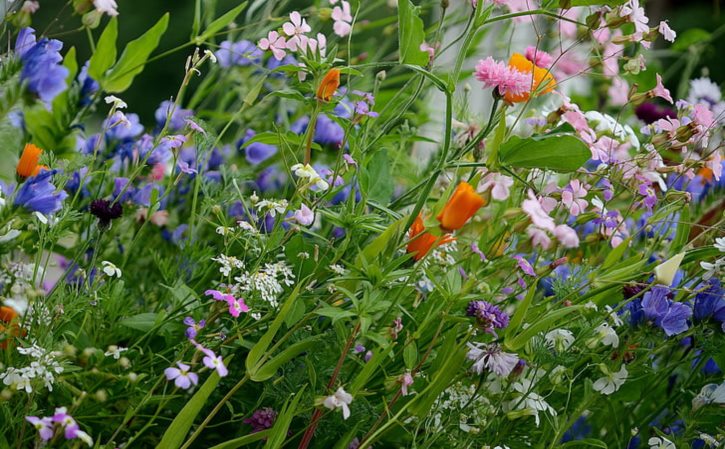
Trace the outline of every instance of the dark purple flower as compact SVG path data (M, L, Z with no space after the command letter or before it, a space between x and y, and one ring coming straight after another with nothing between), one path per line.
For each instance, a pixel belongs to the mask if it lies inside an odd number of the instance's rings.
M55 186L51 182L51 178L57 172L54 170L46 170L35 176L27 178L19 188L15 195L14 204L25 208L32 211L41 213L45 215L55 213L61 209L63 200L69 195L64 191L57 191Z
M250 417L245 419L243 422L252 426L252 433L257 432L268 429L272 427L275 421L277 416L277 412L272 409L273 408L265 407L255 411Z
M91 214L97 217L99 221L98 224L100 228L105 229L109 227L112 220L116 219L122 216L123 209L120 203L102 199L97 199L92 201L89 209Z
M183 321L184 324L188 326L185 332L186 338L192 339L196 338L199 330L205 327L206 323L205 320L201 320L197 323L192 317L186 317Z
M15 51L19 55L23 65L20 77L27 84L28 90L36 94L44 102L49 103L60 93L66 89L66 79L69 74L68 69L61 64L63 59L60 54L63 44L59 40L43 38L36 42L35 31L31 28L24 28L20 32L16 41Z
M466 315L476 318L478 324L487 332L495 335L495 329L505 328L509 323L509 317L505 312L501 311L499 307L485 301L471 301L468 305Z
M635 113L639 119L648 124L653 123L661 119L670 118L677 118L677 113L672 108L659 106L653 103L644 103L635 108Z

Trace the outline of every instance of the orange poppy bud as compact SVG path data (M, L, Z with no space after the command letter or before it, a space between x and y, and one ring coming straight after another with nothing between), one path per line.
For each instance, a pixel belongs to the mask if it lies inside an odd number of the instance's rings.
M542 95L551 92L556 86L556 81L550 71L546 69L537 66L523 55L518 53L514 53L509 60L509 67L514 68L519 71L526 74L532 74L532 82L531 91L515 95L509 92L504 95L504 99L510 103L524 102L528 100L531 93L538 95Z
M446 230L457 230L464 226L467 221L482 207L486 205L486 200L477 193L470 184L464 181L459 184L450 198L442 210L436 218L441 223L441 227Z
M34 175L43 150L31 143L26 144L16 167L16 173L21 177L26 178Z
M432 234L425 231L425 227L422 219L419 215L415 220L410 228L409 233L410 240L407 246L407 252L412 253L416 261L422 258L435 246L439 246L454 240L450 235L445 235L439 238Z
M340 84L340 70L336 68L331 68L323 78L317 90L316 97L320 100L325 101L329 101L337 90Z
M32 176L36 176L42 172L42 171L46 171L51 169L48 166L44 165L37 165L33 171Z
M17 312L12 308L5 306L0 306L0 349L6 349L11 338L20 335L20 330L16 319L18 316ZM8 324L10 328L6 328L2 323Z
M708 182L712 182L714 176L714 172L710 168L706 167L702 167L698 172L697 174L702 177L702 178Z

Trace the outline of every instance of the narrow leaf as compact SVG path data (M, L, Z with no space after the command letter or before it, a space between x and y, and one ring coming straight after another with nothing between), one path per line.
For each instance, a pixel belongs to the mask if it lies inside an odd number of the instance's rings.
M96 80L102 80L105 75L107 70L111 68L116 61L117 55L117 49L116 45L118 33L118 22L116 17L113 17L106 26L97 44L96 49L90 59L88 71L89 76Z
M212 37L217 33L234 21L246 6L247 2L245 1L213 21L209 25L201 35L195 39L195 43L199 45Z

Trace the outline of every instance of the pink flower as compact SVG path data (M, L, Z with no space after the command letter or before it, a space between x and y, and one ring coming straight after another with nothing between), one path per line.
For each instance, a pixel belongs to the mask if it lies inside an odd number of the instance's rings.
M352 29L351 23L353 19L349 2L343 0L340 2L341 6L334 6L331 17L334 21L333 28L334 33L339 36L342 37L349 35Z
M668 89L666 89L662 83L662 79L660 75L656 73L656 80L657 80L655 88L651 92L653 96L659 97L666 100L671 103L673 103L673 100Z
M228 302L235 299L233 295L229 294L222 293L221 291L209 289L205 291L205 295L210 296L215 300L220 301L224 301Z
M167 368L163 371L168 381L174 380L174 382L177 387L185 390L190 388L193 385L198 385L198 375L190 371L190 366L180 362L177 362L178 368L172 367Z
M642 34L649 32L649 24L648 26L649 19L646 15L644 8L639 5L639 0L630 0L620 8L621 17L625 18L630 22L634 24L636 32L636 35L641 37Z
M531 240L533 246L538 246L544 249L548 249L551 245L551 239L545 230L534 226L529 226L527 229L527 233Z
M249 308L246 304L243 298L234 299L235 298L231 297L233 298L227 301L229 308L229 313L235 318L239 317L240 313L245 313L249 312Z
M514 181L511 177L497 173L487 173L481 181L478 187L478 190L484 192L490 188L491 190L491 195L493 199L500 201L506 200L510 194L509 188L513 185Z
M435 55L435 47L430 45L426 42L423 42L420 46L419 48L420 50L428 53L429 57L429 61L432 61Z
M707 130L715 123L714 114L706 105L702 103L698 103L693 107L692 118L693 122L697 125Z
M562 224L557 226L554 230L554 235L560 242L564 247L569 248L575 248L579 246L579 239L577 234L575 230L570 227L566 225Z
M619 74L619 60L622 56L624 47L622 45L611 42L609 42L604 46L602 54L603 74L608 77L613 77Z
M530 90L531 86L531 76L510 67L504 62L497 62L490 56L485 59L479 61L475 68L475 77L484 84L487 88L498 88L500 94L510 93L513 95L519 95Z
M285 50L286 48L286 42L284 37L280 35L275 31L270 31L267 37L259 40L258 47L263 50L270 50L275 58L279 61L283 59L286 54Z
M290 22L284 23L282 27L284 32L289 38L285 47L292 51L296 51L300 43L300 39L304 36L304 34L311 31L311 27L307 24L306 20L302 18L299 12L293 11L290 15Z
M205 356L202 361L207 368L211 369L216 370L220 377L224 377L228 374L228 370L224 364L221 356L217 356L214 352L209 349L201 347L199 344L197 348L205 354Z
M516 255L512 257L517 261L517 263L519 268L526 274L533 277L536 277L536 273L534 269L530 263L520 255Z
M619 76L615 76L613 79L612 84L608 90L608 94L610 98L610 104L613 106L620 106L624 105L628 102L629 86L627 82Z
M399 379L400 384L401 382L401 390L402 396L406 396L409 394L408 387L412 385L414 381L413 377L410 372L405 372Z
M719 181L722 175L722 155L720 151L716 151L707 161L705 166L713 172L713 176L716 181Z
M553 231L555 227L554 221L543 208L541 204L534 194L532 190L528 190L528 199L524 200L521 207L523 211L527 214L532 221L534 225L545 230Z
M357 162L352 157L350 154L345 153L344 155L343 153L343 159L346 165L357 166Z
M573 179L564 189L561 194L563 204L568 208L571 215L577 216L584 212L588 204L588 202L584 199L588 192L579 180Z
M673 42L675 41L676 36L676 32L670 28L666 21L661 21L658 27L658 29L660 33L666 41Z
M293 218L300 224L304 226L310 226L314 221L315 217L313 211L308 207L302 203L300 209L294 212Z
M525 56L529 61L533 62L536 66L545 68L549 68L553 61L553 57L548 53L533 46L528 46L525 51Z

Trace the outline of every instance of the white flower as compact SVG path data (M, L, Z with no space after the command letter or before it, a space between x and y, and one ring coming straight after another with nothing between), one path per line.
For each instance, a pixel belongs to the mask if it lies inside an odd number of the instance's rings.
M107 276L120 278L122 275L122 271L112 263L108 261L102 261L102 266L103 266L102 270Z
M709 447L718 447L720 443L716 438L708 434L702 433L698 437Z
M286 211L288 204L287 199L277 200L279 201L265 199L260 201L255 205L259 211L266 212L272 217L276 217L277 213L282 214Z
M614 326L621 326L623 323L622 319L620 318L618 314L611 306L607 305L606 304L605 309L609 314L610 319L611 319L614 324Z
M233 269L244 269L244 262L240 260L233 256L227 256L223 254L220 254L219 257L212 258L211 260L217 262L221 265L219 271L225 276L229 276Z
M686 253L682 252L655 267L654 272L656 281L661 284L667 286L671 285L683 259Z
M323 405L330 410L334 410L338 408L342 408L343 418L345 420L350 416L350 412L349 405L353 401L353 396L347 393L341 386L333 395L329 396L323 401Z
M725 404L725 382L719 385L714 383L703 386L700 392L692 401L693 412L706 405L713 404Z
M648 443L651 449L677 449L674 443L666 438L662 437L653 437L648 440Z
M122 352L124 352L128 350L128 348L116 346L117 345L110 345L107 349L107 350L104 354L104 356L109 357L113 357L117 361L120 357Z
M466 343L469 348L467 358L474 361L472 368L478 375L483 374L486 370L491 371L500 376L505 377L509 375L516 366L519 360L515 354L503 352L498 344Z
M611 346L614 348L618 347L619 343L619 339L617 334L615 330L610 326L606 323L601 323L595 330L595 335L593 338L589 339L587 343L588 347L592 348L600 342L607 346Z
M23 4L21 8L21 11L25 13L32 14L36 12L40 7L38 1L36 1L26 0Z
M48 224L49 222L49 218L40 212L36 211L32 214L43 224Z
M318 189L322 190L326 190L329 188L329 184L323 179L320 176L313 167L308 164L304 165L299 163L292 166L291 169L299 179L300 178L308 179L308 183L315 185Z
M715 104L719 103L722 98L722 93L719 86L708 78L704 77L702 78L698 78L690 81L690 89L689 89L687 101L692 104L705 103Z
M666 21L661 21L659 25L658 29L660 33L666 41L673 42L675 41L676 36L676 32L669 27Z
M574 341L575 341L575 337L572 332L566 329L554 329L546 334L544 337L545 341L548 347L555 350L558 352L563 352L570 348Z
M230 233L234 231L234 228L222 226L218 226L216 229L216 233L220 235L225 236Z
M513 400L505 404L504 408L508 411L513 410L519 410L524 411L529 415L534 416L537 428L540 424L539 411L546 412L553 416L557 416L557 412L548 403L543 397L533 391L533 382L529 379L523 379L519 382L512 383L512 389L518 393Z
M127 104L124 101L117 97L112 95L108 95L104 99L107 104L113 104L112 108L117 109L123 109L127 108Z
M105 13L110 16L116 16L119 14L117 10L117 4L115 0L93 0L93 4L97 10L101 13Z
M612 372L604 365L600 365L600 369L605 375L594 382L593 386L594 390L599 392L605 395L609 395L617 391L625 382L628 376L628 372L623 364L618 372Z
M717 275L725 268L725 257L717 260L713 263L702 261L700 263L701 268L706 271L705 272L702 277L704 280L708 280Z
M329 267L330 271L331 271L336 274L340 275L344 275L348 272L347 271L344 267L338 264L331 264Z
M204 50L204 55L208 57L211 63L217 63L217 58L213 52L207 49Z
M714 247L720 251L721 252L725 252L725 237L719 237L721 238L716 238L715 241Z

